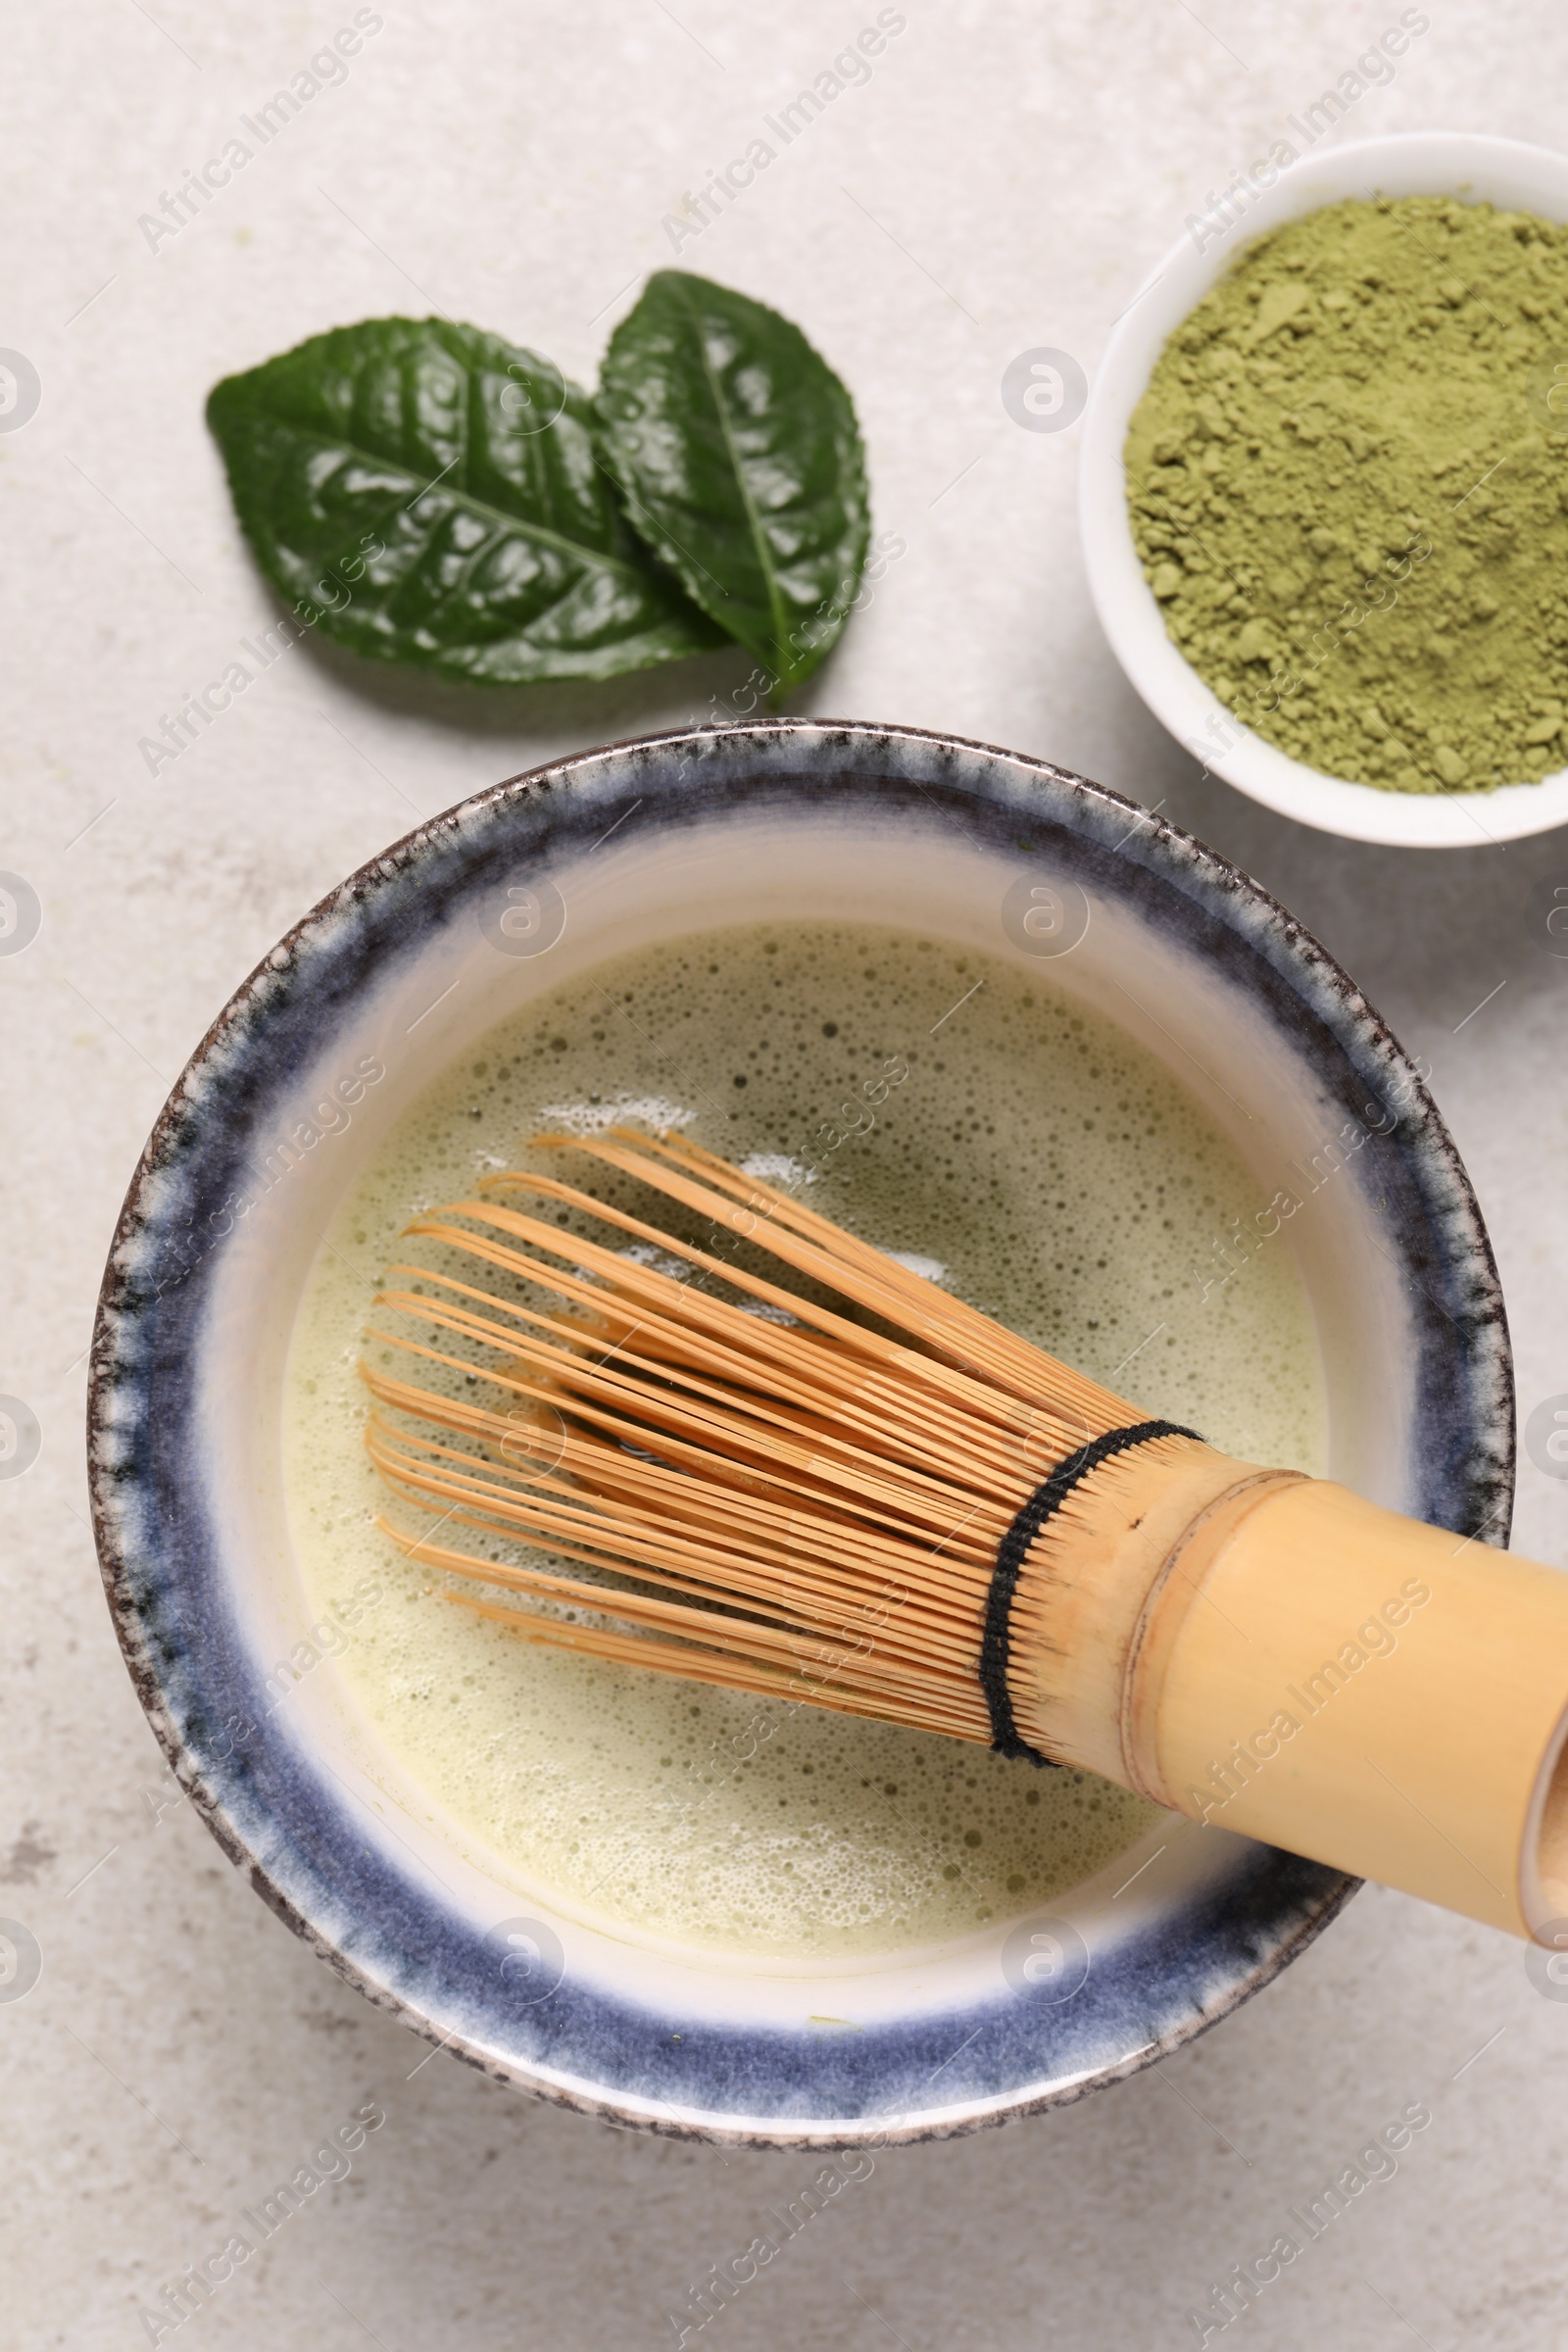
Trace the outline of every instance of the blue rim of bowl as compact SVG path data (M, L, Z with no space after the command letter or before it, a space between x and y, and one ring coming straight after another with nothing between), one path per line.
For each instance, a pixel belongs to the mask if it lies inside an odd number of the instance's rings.
M1421 1109L1391 1134L1421 1375L1416 1449L1429 1474L1421 1514L1461 1534L1505 1543L1513 1474L1513 1387L1500 1287L1469 1180L1415 1069L1341 966L1266 893L1206 847L1115 793L1028 756L911 728L786 718L734 727L671 731L579 754L507 780L430 820L359 870L306 915L232 996L172 1090L132 1178L106 1266L92 1347L87 1428L95 1531L112 1616L139 1697L177 1776L220 1843L272 1909L335 1971L378 2005L493 2077L637 2128L753 2145L813 2147L948 2137L1075 2099L1172 2051L1260 1990L1336 1915L1358 1882L1271 1846L1246 1845L1231 1870L1095 1966L1095 1999L1083 2008L1007 1994L826 2039L670 2018L570 1978L537 2008L496 2017L494 1945L393 1859L367 1850L351 1813L283 1742L243 1753L224 1725L261 1680L228 1611L183 1371L222 1246L185 1250L210 1200L221 1209L270 1096L314 1051L335 1008L525 858L572 856L616 813L655 800L661 820L680 826L771 801L856 804L881 823L942 815L1012 855L1045 843L1079 875L1174 916L1281 1021L1338 1050L1333 1084L1348 1107L1394 1078ZM921 2101L933 2072L948 2070L939 2113Z

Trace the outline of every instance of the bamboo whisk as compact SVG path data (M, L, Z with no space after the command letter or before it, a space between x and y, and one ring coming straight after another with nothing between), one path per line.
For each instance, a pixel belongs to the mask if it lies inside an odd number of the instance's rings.
M709 1229L701 1246L558 1178L511 1172L408 1227L468 1267L396 1264L377 1302L396 1322L369 1335L441 1385L361 1366L375 1402L367 1444L387 1487L425 1515L425 1533L379 1521L407 1553L465 1581L548 1604L521 1609L462 1590L446 1594L534 1642L751 1692L786 1696L1093 1769L1178 1809L1403 1887L1523 1935L1568 1905L1568 1771L1554 1775L1568 1709L1568 1578L1395 1516L1333 1485L1239 1462L1135 1408L780 1191L682 1139L615 1131L606 1139L538 1138L649 1187ZM589 1570L517 1565L438 1540L454 1527ZM788 1290L759 1269L771 1260L806 1282Z

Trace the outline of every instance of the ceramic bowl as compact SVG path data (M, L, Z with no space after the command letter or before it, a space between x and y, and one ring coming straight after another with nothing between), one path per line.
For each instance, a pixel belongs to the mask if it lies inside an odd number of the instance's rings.
M1342 971L1262 891L1201 846L1108 792L1034 760L910 730L791 720L655 738L586 754L496 787L428 823L346 881L275 948L219 1016L169 1100L131 1185L107 1270L93 1349L89 1438L99 1543L112 1609L138 1691L175 1769L224 1848L282 1919L369 1998L494 2076L630 2125L775 2145L866 2143L954 2132L1078 2096L1177 2047L1267 1982L1337 1911L1351 1884L1328 1868L1174 1817L1043 1919L1005 1920L950 1946L840 1964L730 1962L572 1916L475 1852L386 1753L328 1658L269 1713L263 1680L309 1621L281 1493L280 1403L285 1352L309 1269L335 1208L390 1126L428 1082L501 1017L611 954L724 922L825 916L907 925L1021 963L1049 955L1054 982L1107 1011L1197 1093L1270 1199L1289 1159L1322 1177L1289 1230L1318 1323L1334 1474L1372 1496L1456 1530L1506 1533L1513 1421L1506 1341L1492 1256L1464 1172L1410 1062Z
M1208 768L1270 808L1325 830L1369 842L1408 846L1472 848L1568 824L1568 771L1489 792L1409 794L1353 783L1319 772L1255 735L1227 710L1170 639L1137 553L1128 512L1122 455L1128 426L1166 341L1250 241L1285 222L1347 198L1445 194L1529 211L1554 221L1568 220L1568 158L1515 140L1463 133L1421 132L1358 141L1304 155L1253 200L1229 234L1185 233L1150 275L1113 329L1084 417L1079 489L1080 525L1090 589L1102 625L1128 677L1155 715Z

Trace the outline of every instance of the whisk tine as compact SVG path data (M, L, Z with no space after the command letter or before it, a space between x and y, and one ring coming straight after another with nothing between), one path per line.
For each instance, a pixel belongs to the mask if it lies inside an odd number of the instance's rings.
M810 1252L824 1279L858 1298L858 1283L885 1302L874 1308L962 1364L974 1349L977 1359L1007 1373L1030 1402L1048 1392L1069 1399L1073 1410L1108 1429L1125 1413L1125 1400L1022 1341L988 1317L812 1210L764 1178L749 1176L689 1140L674 1135L653 1140L628 1129L612 1129L617 1150L595 1141L547 1135L534 1139L541 1148L577 1150L618 1165L642 1180L710 1212L724 1205L715 1191L740 1206L747 1223L732 1222L734 1231L750 1239L764 1224L760 1245L794 1264L802 1261L772 1237L782 1231ZM661 1175L661 1162L695 1172L703 1181Z
M366 1441L388 1491L408 1507L440 1503L456 1527L549 1559L495 1560L379 1523L410 1556L468 1585L511 1590L536 1605L520 1611L461 1589L443 1595L552 1647L986 1739L992 1728L974 1665L999 1544L1044 1469L1127 1414L1121 1402L770 1184L681 1139L616 1130L602 1138L539 1137L538 1144L641 1182L710 1226L705 1247L557 1177L517 1169L483 1180L481 1195L416 1216L407 1234L460 1256L479 1279L408 1259L391 1266L370 1339L427 1374L404 1380L367 1362L361 1372L377 1405ZM496 1198L505 1193L550 1202L573 1219L569 1231ZM758 1271L757 1253L829 1294L829 1304ZM625 1242L665 1252L679 1273L627 1254ZM447 1393L455 1374L477 1383L484 1400ZM578 1231L586 1220L623 1242L618 1249Z

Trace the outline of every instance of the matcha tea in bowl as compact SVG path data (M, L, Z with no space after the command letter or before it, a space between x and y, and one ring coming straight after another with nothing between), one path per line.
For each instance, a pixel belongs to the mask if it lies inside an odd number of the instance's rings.
M1494 1269L1468 1183L1414 1068L1340 969L1258 889L1199 844L1047 763L915 731L788 720L651 739L566 760L464 803L353 876L277 946L223 1011L169 1102L132 1186L107 1273L94 1352L91 1440L99 1538L112 1607L143 1705L216 1836L282 1918L373 2001L497 2077L623 2123L772 2145L871 2143L956 2132L1081 2095L1174 2048L1268 1982L1332 1918L1353 1882L1226 1829L1221 1793L1205 1826L1100 1782L893 1723L833 1717L793 1692L761 1698L536 1645L462 1606L431 1549L462 1540L451 1505L392 1518L363 1444L392 1291L429 1283L425 1227L528 1156L542 1128L592 1141L617 1126L712 1149L1159 1414L1250 1457L1333 1475L1371 1499L1485 1542L1505 1530L1512 1472L1511 1382ZM425 1367L462 1411L472 1387L457 1342ZM627 1267L659 1269L668 1252L633 1242Z
M1459 133L1409 133L1262 161L1187 227L1115 325L1085 415L1079 515L1092 595L1112 649L1150 708L1203 765L1279 812L1354 839L1416 847L1477 847L1568 823L1568 612L1559 590L1568 549L1568 159L1515 141Z

